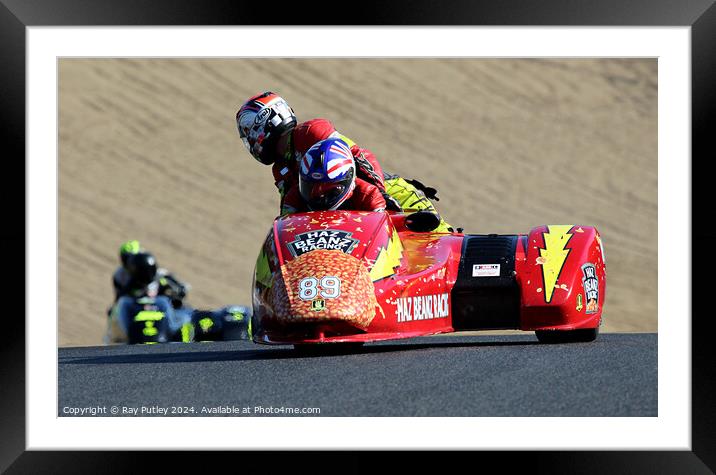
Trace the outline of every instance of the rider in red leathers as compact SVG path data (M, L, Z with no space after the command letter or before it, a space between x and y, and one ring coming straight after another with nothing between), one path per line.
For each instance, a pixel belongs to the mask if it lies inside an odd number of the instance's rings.
M357 185L359 189L363 189L362 181L377 188L385 202L385 209L410 213L417 211L426 211L435 215L440 223L433 232L452 232L453 228L442 219L429 199L437 200L436 190L425 186L415 180L409 180L393 175L386 175L372 152L357 145L349 138L336 131L332 124L326 119L314 119L299 124L292 109L284 99L272 92L266 92L252 97L243 104L235 116L240 136L251 155L262 164L271 165L275 183L281 197L280 205L282 210L292 188L298 185L298 162L313 144L328 138L339 138L347 144L355 162ZM296 202L289 202L289 207L293 207ZM291 200L296 199L294 193Z

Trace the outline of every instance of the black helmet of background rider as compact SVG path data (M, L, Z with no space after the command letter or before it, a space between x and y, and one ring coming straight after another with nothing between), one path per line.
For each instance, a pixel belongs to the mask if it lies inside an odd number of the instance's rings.
M140 252L128 256L126 267L133 283L138 287L144 287L151 283L155 279L157 272L157 265L155 257L151 253L145 252Z
M297 125L297 119L292 109L284 99L272 92L268 91L252 97L243 104L236 115L237 126L241 138L247 149L254 158L261 163L267 165L273 164L277 158L276 145L281 136L290 131Z

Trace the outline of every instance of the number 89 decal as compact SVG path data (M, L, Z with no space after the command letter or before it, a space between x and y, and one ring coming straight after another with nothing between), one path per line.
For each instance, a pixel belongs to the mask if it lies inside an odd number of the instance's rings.
M312 300L319 295L323 298L328 299L333 299L340 296L340 279L334 276L326 276L320 279L320 285L318 279L311 277L304 278L299 283L299 298L303 300Z

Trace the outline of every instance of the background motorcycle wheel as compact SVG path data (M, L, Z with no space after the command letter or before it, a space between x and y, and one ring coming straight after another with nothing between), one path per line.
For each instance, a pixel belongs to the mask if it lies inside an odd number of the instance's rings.
M224 307L220 312L223 326L223 341L236 340L251 340L249 325L252 317L252 312L250 308L243 306L238 306L237 305Z

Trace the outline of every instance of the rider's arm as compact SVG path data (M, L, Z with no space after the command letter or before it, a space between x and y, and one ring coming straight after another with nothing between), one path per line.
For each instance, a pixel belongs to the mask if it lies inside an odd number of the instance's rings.
M130 281L128 272L122 267L119 267L114 273L112 278L114 291L115 295L115 301L117 301L121 296L126 294L128 290L127 287Z
M351 147L351 152L354 158L358 172L358 177L361 178L383 190L385 189L384 178L384 173L374 154L370 150L358 147L356 144Z
M350 203L351 209L366 211L382 211L386 209L386 202L381 193L378 187L360 179L356 179L356 186L351 204Z

